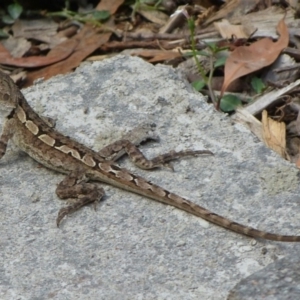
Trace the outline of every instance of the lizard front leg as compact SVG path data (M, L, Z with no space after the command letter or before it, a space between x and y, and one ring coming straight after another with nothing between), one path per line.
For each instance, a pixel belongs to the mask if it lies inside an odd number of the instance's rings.
M94 207L96 207L96 203L105 195L104 190L95 184L87 183L87 179L85 176L85 171L78 169L66 176L64 180L57 186L56 193L59 198L64 199L71 198L75 198L72 204L69 205L60 209L56 221L57 226L58 228L62 219L67 215L90 203L94 203Z
M196 156L202 154L206 154L213 155L212 151L206 150L201 150L197 151L191 150L178 151L180 152L173 151L160 155L152 159L147 159L143 154L137 147L139 145L143 142L147 140L151 140L158 141L159 139L154 133L155 127L156 125L152 123L144 123L139 126L133 129L126 134L119 140L114 142L103 148L98 152L104 160L116 161L122 156L127 153L129 157L134 164L140 168L145 169L153 169L158 167L165 166L173 168L168 162L187 156Z
M168 164L168 162L187 156L196 156L202 154L206 154L213 155L212 151L206 150L200 150L196 151L192 150L185 150L177 152L175 151L171 151L153 158L154 159L147 159L139 149L129 140L124 139L115 142L111 144L99 151L99 154L103 157L110 157L110 153L116 161L116 157L120 156L116 154L126 152L133 163L137 166L142 169L151 169L163 166L171 167L173 169L171 165Z
M121 157L126 154L126 150L125 147L119 147L119 141L122 140L127 140L129 141L136 146L138 146L142 143L149 140L158 141L159 141L158 135L157 137L154 133L154 132L156 125L153 123L143 123L138 126L134 128L124 135L123 134L122 138L108 145L103 148L98 152L104 160L116 161Z

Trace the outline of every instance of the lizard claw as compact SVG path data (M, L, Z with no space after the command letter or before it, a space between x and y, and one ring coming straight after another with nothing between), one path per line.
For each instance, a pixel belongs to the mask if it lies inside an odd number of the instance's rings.
M56 222L57 227L59 228L59 225L61 221L68 213L68 207L65 207L61 209L60 210L57 217Z

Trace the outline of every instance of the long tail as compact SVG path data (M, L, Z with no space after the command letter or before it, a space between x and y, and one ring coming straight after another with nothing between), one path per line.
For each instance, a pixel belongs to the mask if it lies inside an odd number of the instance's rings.
M227 218L223 217L208 210L188 200L151 183L140 177L130 174L133 179L126 181L126 184L122 184L122 180L113 179L115 185L116 185L123 189L131 191L137 194L140 194L165 204L173 206L199 217L219 226L237 233L255 238L284 242L300 242L300 236L288 235L281 235L259 230L234 222Z

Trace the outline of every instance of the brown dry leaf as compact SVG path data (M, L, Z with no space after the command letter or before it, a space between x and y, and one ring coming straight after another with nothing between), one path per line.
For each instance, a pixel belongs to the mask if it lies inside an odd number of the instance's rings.
M270 38L264 38L254 43L249 46L243 46L236 48L226 60L225 69L225 78L223 86L221 92L221 97L231 82L240 77L251 73L264 67L269 65L274 62L284 48L288 47L289 38L289 34L288 29L283 19L277 24L277 30L280 36L275 44Z
M283 18L289 29L290 37L294 37L295 35L299 35L300 30L299 29L300 20L295 18L295 12L291 9L284 9L278 6L272 6L268 8L260 11L254 12L235 18L229 20L231 24L241 24L246 32L251 35L252 38L257 38L268 37L277 40L278 36L276 32L276 28L278 24Z
M116 12L119 7L123 4L125 0L101 0L99 4L97 5L96 10L102 11L103 10L109 11L112 15Z
M268 117L268 113L265 109L262 113L262 135L266 145L284 158L286 158L286 127L284 122L278 122Z
M63 61L57 63L50 66L37 71L32 72L28 75L27 80L25 86L30 86L33 82L35 80L39 78L44 78L44 80L48 79L58 74L64 74L69 72L73 69L77 67L84 59L109 40L112 34L111 32L105 33L98 33L96 28L94 28L86 24L79 33L69 39L76 41L77 45L72 54L68 58ZM110 14L114 14L119 7L119 6L123 4L124 0L103 0L97 5L96 10L106 10L110 12ZM112 18L107 22L113 22Z
M24 38L17 38L10 36L9 38L1 40L2 46L4 46L5 50L6 50L10 53L12 57L22 57L31 49L32 45L33 44L26 39Z
M45 66L55 63L64 59L72 54L79 41L77 40L70 39L64 42L63 42L55 47L45 56L37 56L23 57L19 58L13 57L11 55L4 46L0 42L0 63L2 64L20 67L25 67L29 68Z
M240 16L244 16L254 9L257 4L258 0L229 0L220 8L218 12L217 12L211 17L205 21L203 25L207 25L215 21L222 19L229 19Z
M234 36L238 39L243 38L249 38L249 36L242 25L233 25L227 20L223 19L222 21L218 22L214 22L214 25L215 27L219 32L223 38L228 39L232 38L232 36Z
M153 23L163 26L168 22L169 18L170 17L166 14L160 11L156 10L152 10L142 9L143 8L139 9L136 12L140 14L145 18ZM131 7L133 7L132 5Z
M82 60L92 53L98 48L109 40L111 33L98 33L95 29L88 25L85 25L81 31L76 35L72 37L69 41L73 41L73 43L77 45L72 54L66 59L50 66L30 73L28 75L26 83L26 86L30 86L33 82L35 80L39 78L49 79L53 76L60 74L64 74L69 72L80 64Z
M133 56L137 56L141 57L146 58L149 60L147 61L153 63L157 62L161 62L167 60L175 59L176 58L181 57L181 54L179 52L171 51L159 50L151 49L153 50L143 49L132 49L130 50L126 50L121 53L126 54L128 54Z
M51 19L45 18L40 18L42 19L32 20L17 20L12 27L13 35L16 38L20 37L28 39L32 39L43 42L49 44L53 38L57 33L58 27L59 25Z

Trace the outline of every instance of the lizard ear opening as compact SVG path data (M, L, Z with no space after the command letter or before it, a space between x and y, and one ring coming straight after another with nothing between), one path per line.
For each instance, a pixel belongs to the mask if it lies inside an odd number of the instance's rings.
M16 106L14 99L13 100L11 96L10 93L6 92L1 93L1 90L0 92L0 109L15 108Z

